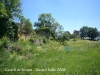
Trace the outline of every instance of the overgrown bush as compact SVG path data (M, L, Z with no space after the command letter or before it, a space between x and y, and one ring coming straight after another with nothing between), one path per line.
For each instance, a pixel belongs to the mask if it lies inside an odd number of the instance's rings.
M0 50L4 50L4 48L6 48L9 43L9 41L8 40L4 40L4 41L0 46Z
M34 39L30 38L32 39L29 39L29 42L34 43Z
M14 45L16 46L13 46L13 51L17 52L19 54L23 53L22 52L22 47L18 45Z
M48 40L44 37L42 37L43 41L43 43L47 43Z
M16 48L15 48L17 52L21 52L22 48L21 46L16 46Z
M70 37L70 39L74 39L76 37L75 34L71 34Z
M52 37L50 37L50 40L54 40L54 38Z
M77 41L74 37L73 41Z
M65 46L69 46L68 41L65 41L64 44Z

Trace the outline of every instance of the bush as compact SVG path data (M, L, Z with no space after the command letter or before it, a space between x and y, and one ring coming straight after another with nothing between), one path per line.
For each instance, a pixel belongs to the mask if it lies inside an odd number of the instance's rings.
M9 42L10 41L5 40L0 46L0 50L4 50L4 48L6 48Z
M17 52L19 54L23 53L22 52L22 47L18 45L14 45L16 46L13 46L13 51Z
M32 43L34 43L34 39L33 40L32 38L28 40Z
M74 37L73 41L77 41Z
M54 40L54 38L52 37L50 37L50 40Z
M65 46L69 46L68 42L66 40L64 43Z
M16 46L16 51L19 52L23 49L22 48L21 46Z
M74 39L76 37L75 34L71 34L70 37L70 39Z
M48 40L44 37L42 37L43 41L43 43L47 43Z

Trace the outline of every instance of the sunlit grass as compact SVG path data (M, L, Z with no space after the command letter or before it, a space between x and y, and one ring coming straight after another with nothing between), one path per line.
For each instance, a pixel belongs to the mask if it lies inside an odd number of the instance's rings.
M4 57L2 60L4 59L3 63L0 64L1 68L0 69L1 70L0 73L6 75L13 75L18 74L25 75L29 74L27 75L100 75L100 46L100 42L95 41L83 40L72 41L67 42L70 49L67 53L65 49L67 45L66 46L62 45L59 43L55 41L50 41L47 43L40 46L36 46L31 43L30 42L26 40L25 42L17 41L19 42L14 43L15 47L16 45L20 45L22 48L21 54L19 54L15 52L14 53L9 55L9 53L6 55L8 55L8 59L7 57ZM5 68L11 69L12 68L19 68L32 69L32 71L27 71L21 72L23 71L18 72L14 71L7 72L7 70L5 73ZM37 67L39 69L47 69L46 71L36 71ZM49 71L47 70L52 68L57 70L55 71ZM57 71L60 68L64 69L60 71Z

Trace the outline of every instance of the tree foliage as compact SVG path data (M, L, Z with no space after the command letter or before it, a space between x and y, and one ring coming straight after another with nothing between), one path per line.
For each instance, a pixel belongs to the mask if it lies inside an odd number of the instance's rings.
M43 27L51 27L52 23L53 25L54 19L50 13L47 14L45 13L42 14L40 14L38 18L38 22L36 22L34 23L34 27L40 28Z
M66 41L69 41L70 37L70 36L67 31L62 32L60 35L57 36L57 41L61 42L59 43L63 45L64 45L65 40Z
M5 6L2 0L0 0L0 18L7 17L8 16L6 12Z
M67 40L69 41L70 36L68 32L66 30L63 34L63 39L64 41Z
M98 36L99 36L99 32L98 32L97 28L95 28L89 27L88 30L87 35L91 40L92 38L92 40Z
M100 30L99 32L99 37L100 35Z
M6 18L4 17L9 18L13 18L13 20L16 16L17 18L20 17L21 11L20 7L21 9L21 4L20 0L0 0L0 18Z
M21 16L21 6L20 8L21 4L20 0L0 0L0 38L1 38L7 34L7 32L10 32L7 30L14 27L11 25L14 21L15 19L19 19ZM10 27L10 28L9 29L9 27ZM13 30L12 29L12 31L13 31Z
M44 14L40 14L38 20L39 21L34 23L34 27L36 27L36 31L41 30L41 29L44 30L49 30L47 31L51 33L50 34L55 40L55 37L59 34L60 34L59 30L60 32L62 27L58 22L57 23L50 13L45 14L47 13L42 13Z
M60 33L59 32L63 30L63 28L58 22L54 22L51 26L51 31L52 29L51 34L54 39L56 38L54 37L58 37L56 36Z
M74 39L76 37L75 34L71 34L70 37L70 39Z
M18 40L18 27L14 22L10 21L7 21L11 23L8 23L7 28L7 33L6 34L10 41L14 41Z
M69 41L69 35L68 31L64 31L64 29L62 25L58 25L57 27L56 34L57 35L56 38L58 42L59 40L60 44L63 44L64 46L64 43L66 40Z
M23 22L24 26L22 28L22 35L23 33L26 37L30 35L33 31L32 26L32 22L31 24L30 19L26 19L24 18Z
M85 37L88 37L92 40L98 36L99 36L99 32L98 32L97 28L90 27L84 26L80 29L80 35L83 40Z
M88 27L86 26L82 26L84 27L80 28L80 35L83 40L85 38L83 37L87 37L88 29Z

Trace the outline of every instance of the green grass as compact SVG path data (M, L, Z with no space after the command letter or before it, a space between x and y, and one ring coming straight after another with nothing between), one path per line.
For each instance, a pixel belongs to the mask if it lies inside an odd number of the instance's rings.
M13 44L15 46L21 46L22 48L21 53L14 52L13 54L12 54L8 52L3 52L1 53L2 55L0 59L0 75L33 75L100 75L100 42L94 41L83 40L71 41L71 40L67 43L70 48L69 52L67 53L65 49L66 46L60 45L61 44L55 41L50 41L46 44L42 44L41 46L36 46L29 42L28 40L24 41L22 41L22 40L15 43L10 43ZM13 68L17 69L21 69L21 71L5 71L5 69L15 69ZM22 71L22 68L28 70L30 71ZM36 71L40 69L42 71ZM61 71L56 71L59 70ZM51 70L53 71L50 71Z

